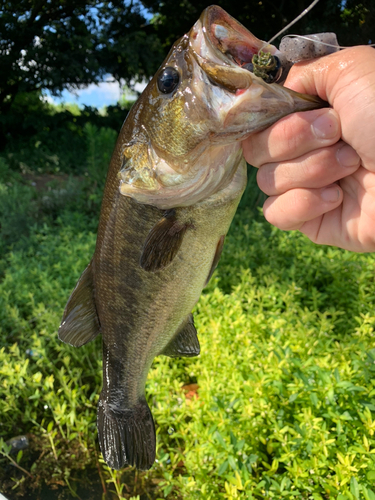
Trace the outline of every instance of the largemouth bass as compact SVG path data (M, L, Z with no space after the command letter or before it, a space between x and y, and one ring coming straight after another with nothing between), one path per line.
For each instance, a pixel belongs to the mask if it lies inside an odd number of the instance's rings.
M211 6L205 10L190 32L175 43L166 59L129 114L121 130L109 168L102 205L95 253L68 301L59 331L59 339L71 345L80 347L102 333L103 349L103 387L99 399L97 422L100 446L105 462L116 470L129 463L140 469L150 469L155 459L155 432L153 419L145 398L145 382L154 357L162 354L173 357L199 355L200 349L191 311L218 263L224 240L246 184L246 168L240 142L250 134L262 130L289 113L322 107L319 98L298 94L276 84L268 84L245 68L264 44L218 6ZM278 50L268 45L265 50L277 56Z

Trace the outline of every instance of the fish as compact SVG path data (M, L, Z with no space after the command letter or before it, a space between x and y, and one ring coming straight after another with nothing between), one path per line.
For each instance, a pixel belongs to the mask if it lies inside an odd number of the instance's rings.
M242 154L241 141L251 134L266 128L289 113L323 107L318 97L299 94L274 83L267 83L246 67L264 44L219 6L209 6L190 30L175 43L161 66L129 113L120 132L108 170L99 223L95 252L67 302L58 334L60 340L78 348L102 334L103 362L103 383L97 410L98 439L104 460L112 469L120 469L127 464L146 471L154 464L156 447L155 424L144 393L147 376L155 356L191 357L200 355L200 346L191 311L217 266L227 233L246 184L246 164ZM277 59L278 50L269 44L266 51Z

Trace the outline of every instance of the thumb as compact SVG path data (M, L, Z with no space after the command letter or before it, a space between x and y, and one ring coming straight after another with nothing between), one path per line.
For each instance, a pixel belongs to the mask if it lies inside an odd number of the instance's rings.
M291 69L287 79L284 85L295 91L319 96L330 104L338 114L341 121L342 139L356 150L366 168L375 172L375 161L373 155L373 145L375 134L375 122L373 118L375 107L375 50L368 46L355 46L321 58L295 64Z
M336 107L338 103L334 102L339 99L343 89L357 82L359 78L367 78L370 69L375 67L375 51L372 47L366 46L354 46L320 58L308 61L304 61L293 65L284 85L289 88L298 92L316 95L329 102L332 106Z

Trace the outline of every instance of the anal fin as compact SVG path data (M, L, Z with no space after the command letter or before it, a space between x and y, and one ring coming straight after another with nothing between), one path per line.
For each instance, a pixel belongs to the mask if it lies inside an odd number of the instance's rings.
M174 358L175 357L192 357L200 355L200 346L198 338L196 329L194 325L193 316L191 313L188 317L186 322L175 337L170 341L161 354Z
M59 339L66 343L76 347L79 347L93 340L100 332L100 325L96 310L93 286L92 265L92 261L82 274L66 305L58 334Z

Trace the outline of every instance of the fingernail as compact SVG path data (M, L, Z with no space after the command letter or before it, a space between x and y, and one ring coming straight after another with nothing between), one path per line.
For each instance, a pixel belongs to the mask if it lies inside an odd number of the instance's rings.
M326 188L321 192L321 198L326 202L336 202L339 200L340 196L340 191L338 187L336 186L330 186Z
M338 161L342 166L347 167L351 167L358 166L360 162L360 157L352 147L348 145L345 145L339 149L336 153L336 157Z
M335 114L329 111L318 117L312 124L312 130L315 135L318 139L330 139L336 137L339 131L339 124Z

